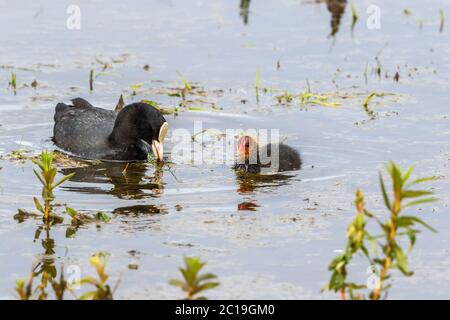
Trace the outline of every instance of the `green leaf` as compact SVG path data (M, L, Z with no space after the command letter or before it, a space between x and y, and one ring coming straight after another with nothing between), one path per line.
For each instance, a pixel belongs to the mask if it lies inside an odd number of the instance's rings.
M403 184L405 184L409 178L410 178L411 174L415 167L415 165L414 165L410 167L405 174L402 179L403 180Z
M44 210L38 199L35 197L33 197L33 198L35 205L36 209L40 211L42 213L44 213Z
M392 209L390 201L386 191L385 185L381 174L379 174L379 179L382 192L384 201L387 208L391 211Z
M107 214L101 211L100 211L96 213L95 218L100 221L105 222L105 223L110 221L111 219Z
M415 198L427 195L429 195L433 194L433 192L421 190L406 190L402 192L402 198Z
M135 83L130 86L130 87L132 91L136 91L144 85L144 82L139 82L141 83Z
M96 296L96 292L94 291L90 292L87 292L82 295L78 297L78 300L87 300L92 299Z
M439 200L439 199L434 197L431 197L427 198L423 198L423 199L410 202L402 206L403 210L404 209L408 207L416 206L422 204L435 202Z
M414 224L415 223L421 224L423 226L429 230L435 233L437 233L437 230L433 228L429 225L419 218L415 216L401 216L398 221L398 222L400 226L400 221L403 221L401 222L408 225L405 226L409 226Z
M73 177L76 173L74 172L72 173L71 173L65 176L58 182L53 186L53 189L59 186L65 182Z
M66 212L71 218L76 220L78 216L78 212L72 208L68 207L66 207Z
M431 177L426 177L417 179L411 182L407 185L407 187L417 184L425 182L438 180L439 178L435 176L429 176Z
M52 186L54 181L54 179L57 173L57 169L55 168L51 168L48 172L48 185ZM52 189L56 187L57 186L53 186Z
M211 273L207 273L205 274L204 274L198 277L197 280L198 283L202 281L214 279L218 278L217 277L217 276Z
M210 282L203 284L196 288L193 293L198 293L203 291L212 289L220 285L218 282Z
M391 177L393 181L393 185L394 191L395 193L400 195L401 193L402 188L403 184L402 176L400 168L393 162L391 160L390 165L391 165L390 169Z
M157 109L160 109L160 107L159 103L156 102L152 100L143 99L145 100L141 100L141 102L149 105Z
M66 230L65 237L68 238L73 238L75 236L77 229L73 227L68 227Z
M43 185L44 185L45 187L46 183L43 179L35 169L33 169L33 171L36 176L42 184Z
M192 90L192 88L188 81L186 79L180 71L177 71L177 73L179 76L185 87L185 89L189 91L190 93Z
M401 247L394 243L393 248L393 256L394 256L397 267L405 276L412 276L413 272L409 270L407 258L404 254L401 248Z
M175 279L173 279L169 281L169 284L173 286L181 287L181 288L183 287L185 283L183 281Z

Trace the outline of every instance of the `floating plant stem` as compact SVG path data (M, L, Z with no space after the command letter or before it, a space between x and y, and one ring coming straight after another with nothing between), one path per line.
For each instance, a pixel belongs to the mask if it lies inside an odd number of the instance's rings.
M372 92L365 100L363 103L363 107L370 119L374 119L377 117L377 113L369 108L369 105L371 101L375 96L380 97L385 95L382 93Z
M89 85L90 91L93 91L94 74L94 70L92 69L90 70L89 81Z
M355 4L352 0L351 6L352 16L352 21L351 30L353 34L354 29L359 18L356 8Z
M16 94L17 86L17 77L16 73L12 72L11 73L11 79L9 83L10 87L13 89L14 95Z
M441 34L444 30L445 24L445 14L443 9L440 9L439 13L440 17L440 32Z
M185 89L189 92L193 91L192 90L192 86L190 84L183 75L180 71L177 71L177 73L184 86Z
M260 68L257 68L256 72L255 83L256 99L257 103L259 103L259 96L260 80Z

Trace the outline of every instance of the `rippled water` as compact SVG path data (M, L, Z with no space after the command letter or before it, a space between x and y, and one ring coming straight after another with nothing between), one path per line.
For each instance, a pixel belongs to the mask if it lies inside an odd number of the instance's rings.
M248 16L239 10L239 1L161 1L77 1L82 13L81 30L67 30L66 25L68 1L42 1L0 2L0 156L0 298L13 298L14 280L28 275L34 257L46 253L42 243L33 239L41 220L28 219L20 223L12 218L18 209L33 210L32 197L40 194L40 183L35 179L30 161L7 160L10 150L25 149L37 154L42 150L54 148L51 142L54 105L77 96L85 97L94 105L113 109L121 93L126 94L126 102L150 99L165 105L176 105L180 99L166 95L168 89L181 86L177 69L194 84L204 87L208 104L193 102L212 111L185 111L176 116L166 116L172 130L183 127L194 134L194 121L202 121L203 128L278 128L288 144L300 150L304 161L303 170L285 175L248 180L237 177L228 165L175 163L158 171L151 164L131 164L124 175L125 164L98 163L78 168L60 168L60 173L76 172L75 176L55 193L57 201L84 212L104 211L113 218L109 224L82 226L72 238L66 238L67 224L53 226L50 237L56 241L50 259L81 265L83 273L90 273L87 258L98 250L111 253L109 271L114 279L123 274L116 298L179 298L181 294L166 282L176 276L184 255L196 255L208 262L207 269L219 276L221 287L206 294L212 298L335 298L319 291L328 279L327 264L343 245L346 226L355 213L352 204L355 189L360 186L366 193L370 208L382 209L376 173L391 159L404 166L415 163L420 176L437 175L442 178L432 185L442 201L421 211L423 218L439 230L438 234L422 233L411 259L411 266L417 273L411 278L396 277L390 298L448 298L450 222L447 215L449 200L448 168L450 157L449 127L450 45L447 26L439 33L439 8L450 12L447 1L357 1L360 19L351 33L352 14L348 4L339 21L340 11L330 12L326 4L291 0L251 1ZM314 92L335 92L343 106L337 108L277 104L275 96L284 92L301 93L308 83ZM366 27L366 7L376 3L381 9L381 30L371 30ZM394 94L375 99L372 105L379 117L371 121L361 106L363 100L372 91ZM260 87L273 89L255 98L255 75L258 68L261 72ZM18 90L15 96L8 85L11 71L17 72ZM366 277L366 265L356 263L355 272L363 282ZM377 54L383 70L380 78L372 72ZM130 85L144 82L136 96L130 96ZM89 71L95 69L94 91L89 91ZM109 62L112 67L103 73L99 60ZM128 264L138 264L138 270L127 270ZM397 71L400 77L398 83L392 78ZM404 14L405 7L413 11L410 16ZM29 87L37 79L38 88ZM169 133L167 149L172 147ZM212 103L221 110L209 109Z

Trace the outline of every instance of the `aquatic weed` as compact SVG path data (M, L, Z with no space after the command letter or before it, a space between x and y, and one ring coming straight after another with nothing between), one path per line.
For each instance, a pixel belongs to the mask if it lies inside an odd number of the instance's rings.
M175 279L169 281L169 284L181 288L185 292L186 296L186 300L206 300L206 298L202 296L200 297L195 297L199 294L207 290L209 290L219 286L219 283L211 280L217 279L217 276L211 273L200 274L201 269L207 264L196 257L185 257L184 260L185 264L185 268L179 268L180 273L182 274L183 280L179 280Z
M94 70L92 69L90 69L89 78L89 85L90 91L93 91L94 74Z
M49 220L52 208L51 207L51 203L54 199L53 190L71 178L76 174L74 173L68 174L55 183L55 179L57 172L57 168L53 166L53 162L54 156L52 152L43 151L40 155L38 159L31 159L40 169L40 173L35 169L32 170L41 183L42 185L42 199L44 204L43 206L36 196L33 198L35 205L36 209L41 212L44 216L44 221L48 222Z
M352 0L351 6L352 16L352 20L351 31L353 34L354 29L359 18L356 7L354 2Z
M392 197L388 193L383 178L380 172L379 180L384 203L389 213L389 218L383 222L378 216L366 209L363 191L357 190L355 203L357 214L353 221L349 224L347 231L347 243L343 252L331 261L328 268L332 274L328 284L324 290L339 292L342 300L347 298L354 299L365 299L364 294L358 290L369 289L368 299L379 300L384 291L386 295L391 285L385 283L391 276L389 272L392 269L398 269L404 276L412 276L413 272L409 268L408 258L416 242L417 234L421 231L416 228L420 225L431 231L437 232L417 216L402 214L406 209L415 206L435 202L437 198L431 197L432 191L411 189L412 187L427 181L433 181L437 177L429 177L421 178L410 181L411 175L414 167L410 167L404 174L395 163L391 162L386 167L392 183ZM358 252L367 258L370 267L376 277L375 286L368 288L368 284L356 284L348 280L348 266ZM368 232L367 225L371 222L375 222L381 229L380 234L374 236ZM401 246L405 237L409 242L408 249ZM381 249L381 256L378 249Z

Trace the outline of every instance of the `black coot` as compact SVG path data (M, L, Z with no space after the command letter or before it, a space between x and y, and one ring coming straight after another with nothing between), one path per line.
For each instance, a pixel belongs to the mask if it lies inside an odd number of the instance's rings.
M58 103L55 109L54 122L55 120L53 142L60 148L76 156L87 159L124 161L143 160L147 159L148 154L152 152L158 161L163 161L163 142L168 130L168 124L160 112L156 108L144 103L134 103L126 106L118 113L113 111L95 107L81 97L71 100L73 105L67 105L63 103Z
M292 171L301 169L302 161L298 152L291 147L282 143L280 144L269 144L263 147L261 147L255 137L248 136L244 136L239 139L237 146L237 160L234 166L234 170L243 171L249 173L259 173L264 169L277 172ZM278 158L273 158L277 155L271 153L278 148ZM261 155L267 156L267 161L262 161ZM277 160L278 164L273 162L268 159Z

